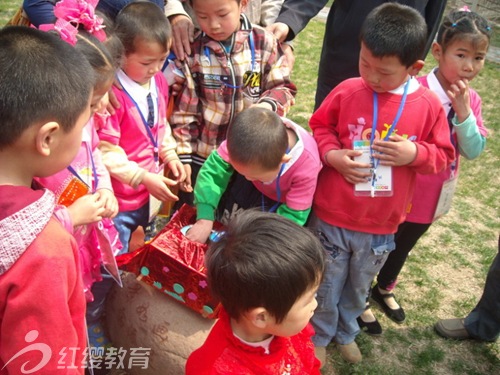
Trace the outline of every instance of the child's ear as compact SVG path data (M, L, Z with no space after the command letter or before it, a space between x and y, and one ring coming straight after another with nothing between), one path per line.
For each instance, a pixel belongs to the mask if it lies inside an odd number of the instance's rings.
M423 67L424 67L425 63L423 60L418 60L409 68L409 72L410 76L414 76L418 75L418 74Z
M248 311L247 313L247 317L250 322L255 326L258 328L263 329L270 323L271 316L270 315L266 309L262 307L257 307L259 308L254 308Z
M436 61L440 62L439 61L441 57L443 52L442 48L440 44L436 42L433 42L431 49L431 52Z
M60 125L55 122L49 122L42 125L37 132L35 141L36 143L36 149L41 155L45 156L49 156L54 145L55 139L57 132L61 131Z
M248 0L241 0L240 5L240 6L242 10L246 10L247 4L248 4Z

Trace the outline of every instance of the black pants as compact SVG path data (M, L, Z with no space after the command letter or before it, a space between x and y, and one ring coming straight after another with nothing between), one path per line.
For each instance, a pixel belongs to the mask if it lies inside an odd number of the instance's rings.
M498 252L491 265L487 276L482 296L476 307L468 315L465 320L465 328L472 337L484 341L494 341L499 337L500 331L500 236L499 241Z
M276 202L264 195L255 187L253 183L235 171L225 192L222 197L216 212L216 218L224 224L227 224L231 218L235 215L237 211L251 208L260 207L262 211L269 211L274 206L274 212L276 208Z
M404 265L409 253L423 234L427 231L431 224L423 224L407 222L403 222L399 226L395 236L395 240L396 246L395 250L390 253L384 265L377 276L377 281L380 288L385 289L395 282Z

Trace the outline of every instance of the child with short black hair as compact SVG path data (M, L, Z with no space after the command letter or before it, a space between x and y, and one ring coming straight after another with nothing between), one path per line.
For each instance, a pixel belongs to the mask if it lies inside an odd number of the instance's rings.
M118 252L122 246L118 238L118 234L111 219L118 213L118 203L113 192L109 173L102 161L102 156L98 147L99 139L96 130L99 121L103 120L110 114L99 113L106 109L107 95L112 86L117 66L104 44L93 35L84 30L79 30L75 36L76 42L74 48L85 56L94 70L94 87L91 103L92 116L84 128L80 150L67 168L53 175L36 179L40 184L55 193L59 207L54 214L75 238L79 246L84 288L88 303L86 314L90 346L103 347L109 344L100 320L104 310L105 297L113 282L102 281L109 275L101 266L105 265L106 269L117 278L119 274L113 255ZM110 42L113 43L114 37L110 35Z
M287 60L273 35L260 26L252 25L243 11L248 0L189 0L202 32L194 40L191 46L191 51L182 64L182 71L186 79L175 101L174 109L170 119L173 129L173 133L178 143L177 151L182 161L191 171L188 175L188 180L194 187L199 170L212 151L216 149L225 139L227 130L235 115L252 106L260 106L271 110L284 117L294 103L296 88L291 81ZM180 202L193 204L193 194L179 194Z
M211 232L214 218L221 220L229 219L231 214L240 209L261 206L265 210L270 210L290 219L300 225L304 225L310 212L318 174L322 166L316 143L310 134L300 126L287 119L279 117L275 112L261 107L251 107L239 113L229 127L227 137L216 151L212 152L200 170L194 192L198 220L187 233L188 238L202 243L206 241Z
M55 208L55 197L50 191L39 189L32 185L33 178L49 176L67 167L81 146L82 130L90 116L90 101L94 77L91 66L83 55L57 36L28 27L6 27L0 31L0 166L0 262L0 368L9 373L21 373L28 363L41 365L40 350L25 350L30 342L43 343L51 352L44 351L43 373L56 374L68 373L83 374L83 356L86 345L85 320L85 303L77 244L73 238L52 215ZM69 348L78 348L71 357L56 355Z
M324 364L326 353L325 347L333 340L338 344L342 357L353 364L362 360L362 356L354 340L360 331L356 319L363 311L370 283L383 265L390 251L394 250L394 234L405 216L405 210L414 190L416 173L429 174L443 171L453 161L454 153L445 113L439 100L429 89L422 87L414 77L425 63L421 59L426 42L427 27L421 15L412 8L394 3L386 3L371 11L362 27L359 65L361 77L345 80L331 92L311 118L309 123L319 147L325 166L320 173L309 224L317 233L329 255L324 280L318 291L318 308L312 320L317 333L313 339L318 357Z
M235 374L319 374L319 361L315 358L311 337L313 330L308 323L316 307L315 293L322 278L325 256L320 243L310 231L281 216L254 210L246 210L234 218L221 238L208 249L206 261L207 276L211 292L220 299L222 307L219 318L202 347L193 352L187 360L186 374L230 373Z
M124 54L122 65L116 76L121 88L112 87L120 106L98 132L101 141L100 148L103 153L103 160L111 175L113 188L119 204L119 214L113 219L123 245L122 252L127 252L131 234L141 225L144 229L153 220L160 207L159 201L172 201L178 199L168 188L184 180L186 175L183 167L175 151L176 145L166 118L166 111L168 100L168 85L161 71L162 66L169 53L172 35L169 21L157 5L146 1L136 1L125 6L118 15L115 21L115 32L124 45ZM167 165L177 181L165 178L163 164Z
M395 235L396 249L389 256L377 277L377 284L373 286L371 296L380 305L387 316L398 323L402 323L406 316L404 310L397 302L393 293L400 272L410 252L424 233L428 230L431 224L450 209L453 195L458 179L461 155L468 159L477 158L485 148L487 131L483 124L481 99L478 93L470 86L470 82L478 75L484 66L492 31L486 19L466 7L459 10L454 10L445 16L438 32L436 40L432 45L431 52L438 64L429 74L419 78L420 83L437 94L448 117L456 158L445 170L438 174L428 175L417 174L415 189L411 203L408 207L406 219L399 227Z

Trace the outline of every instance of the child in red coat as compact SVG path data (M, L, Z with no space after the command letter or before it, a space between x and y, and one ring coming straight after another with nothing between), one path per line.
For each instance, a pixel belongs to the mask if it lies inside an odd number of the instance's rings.
M212 293L220 299L223 308L205 343L187 359L186 374L289 374L319 374L319 362L315 357L311 337L315 333L309 322L317 305L315 294L323 275L324 263L324 253L320 243L308 230L277 214L248 210L235 217L230 223L227 231L220 240L211 246L206 258L207 276Z

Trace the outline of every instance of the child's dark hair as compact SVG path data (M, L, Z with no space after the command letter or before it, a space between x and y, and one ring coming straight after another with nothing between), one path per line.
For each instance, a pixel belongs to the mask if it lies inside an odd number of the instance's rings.
M487 40L489 45L489 43L492 31L486 19L474 12L459 10L453 10L444 18L437 34L436 40L442 48L444 52L448 46L459 39L467 38L469 40L475 45L484 41Z
M261 107L253 107L240 112L234 119L228 129L227 136L227 146L230 159L246 165L251 164L260 166L267 170L278 168L286 151L288 146L288 139L286 128L281 119L275 112Z
M138 43L145 42L155 42L161 45L167 50L171 42L172 34L170 23L168 19L160 8L155 4L148 1L134 1L125 6L118 14L115 20L115 30L118 36L123 43L125 55L135 52Z
M13 144L21 135L24 131L34 125L41 124L52 121L57 122L65 132L69 132L75 125L79 117L89 104L94 78L93 71L87 59L71 45L65 42L57 35L22 26L13 26L0 29L0 149Z
M194 0L189 0L189 3L192 8L193 4ZM240 2L241 4L241 0L235 0L239 6Z
M80 30L76 36L77 38L77 42L74 47L85 56L94 70L94 89L99 88L113 80L117 66L113 58L110 54L105 45L98 40L97 38L85 31Z
M232 318L237 319L252 308L263 307L275 318L277 323L282 322L293 305L302 295L315 286L319 285L323 275L325 258L323 249L318 239L306 228L300 226L288 219L276 214L249 209L239 214L229 223L227 230L218 242L212 244L207 253L206 263L208 280L212 293L219 298L224 308Z
M113 65L115 66L115 70L120 67L123 57L124 51L124 47L122 42L118 36L116 35L115 24L107 15L96 10L96 14L103 19L103 24L105 27L106 38L103 43L112 59Z
M409 67L419 60L424 58L424 54L427 37L427 26L424 19L418 11L408 6L390 2L381 5L372 10L368 15L363 24L360 34L360 40L370 51L376 57L397 56L402 64L406 67Z

